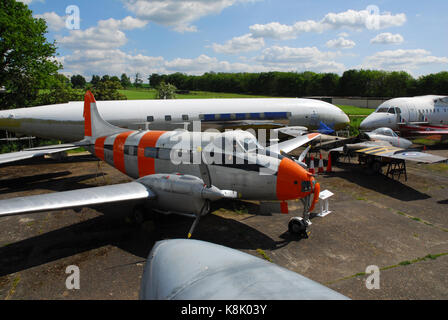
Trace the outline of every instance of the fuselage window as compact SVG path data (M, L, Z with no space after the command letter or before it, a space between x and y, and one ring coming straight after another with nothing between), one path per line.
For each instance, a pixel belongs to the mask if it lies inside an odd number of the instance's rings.
M189 116L187 115L182 115L182 120L184 121L188 121L189 120Z
M165 117L165 121L171 121L172 119L173 118L169 115L166 115Z
M170 160L171 159L170 155L171 151L171 149L160 148L158 152L158 159L166 160Z
M152 116L147 116L147 122L153 122L154 121L154 117Z
M144 156L150 158L157 158L158 149L156 148L150 147L146 147L148 148L145 148L144 152Z

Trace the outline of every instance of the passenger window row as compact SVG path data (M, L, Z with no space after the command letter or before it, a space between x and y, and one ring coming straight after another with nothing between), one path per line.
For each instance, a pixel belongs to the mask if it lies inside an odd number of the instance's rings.
M165 115L165 121L168 122L172 121L172 116L170 115ZM147 116L147 122L154 122L154 116ZM189 116L187 115L182 115L182 120L185 121L189 121Z

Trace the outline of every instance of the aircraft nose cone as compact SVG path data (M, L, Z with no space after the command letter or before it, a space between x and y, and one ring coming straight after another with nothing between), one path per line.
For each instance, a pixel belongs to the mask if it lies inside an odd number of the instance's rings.
M360 129L363 130L368 130L370 129L370 125L368 117L364 119L360 124Z
M283 158L280 164L277 175L277 186L276 191L278 200L292 200L302 198L308 194L312 190L308 190L308 185L311 185L312 175L307 172L304 168L295 162L287 158Z

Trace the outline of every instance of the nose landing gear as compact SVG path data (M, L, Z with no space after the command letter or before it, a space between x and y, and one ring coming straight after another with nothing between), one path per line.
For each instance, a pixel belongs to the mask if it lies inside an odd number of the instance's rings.
M299 236L301 238L305 238L305 239L309 238L310 232L308 229L309 224L308 223L305 219L298 217L293 217L289 222L288 227L288 231L292 234Z
M304 205L303 217L294 217L289 221L288 226L288 230L290 234L296 235L302 238L308 239L311 232L307 228L312 224L310 220L310 209L312 200L310 195L301 200Z

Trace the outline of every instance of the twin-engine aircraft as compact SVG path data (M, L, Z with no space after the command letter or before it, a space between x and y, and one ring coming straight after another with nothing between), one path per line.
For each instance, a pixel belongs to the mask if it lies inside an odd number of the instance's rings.
M84 139L78 143L38 148L0 156L0 162L10 162L48 153L59 152L83 146L99 159L103 160L134 179L135 182L4 200L0 200L0 216L18 215L26 213L73 208L108 203L129 201L138 203L134 211L137 218L141 218L146 211L151 210L190 216L195 219L188 233L190 238L201 217L210 212L210 202L224 198L237 198L251 200L282 200L282 210L287 213L287 200L301 199L304 205L304 217L293 217L289 223L289 232L308 237L309 214L314 208L319 198L320 186L312 175L306 171L302 162L304 154L297 160L287 155L288 152L318 137L320 134L307 134L265 149L258 142L254 135L242 131L224 132L152 131L135 131L116 127L102 119L98 111L95 99L92 93L88 91L85 96L84 109Z

